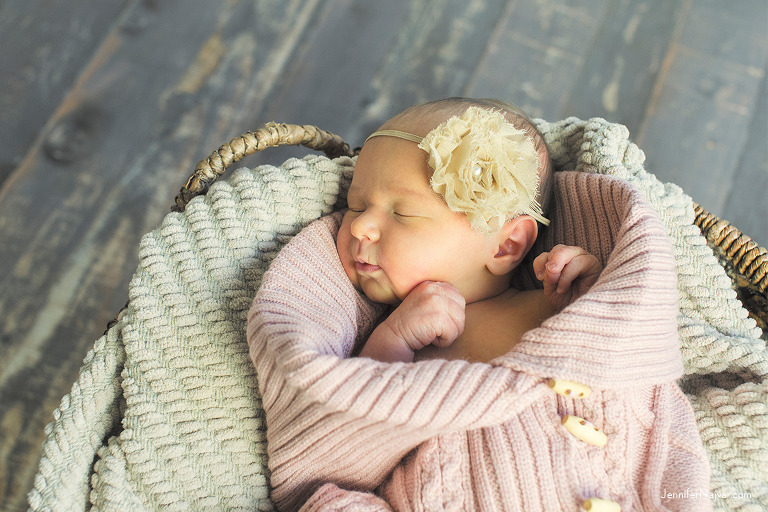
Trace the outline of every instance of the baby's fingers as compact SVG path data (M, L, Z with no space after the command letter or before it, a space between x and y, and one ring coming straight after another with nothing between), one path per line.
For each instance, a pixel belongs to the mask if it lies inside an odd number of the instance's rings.
M577 247L567 246L561 244L554 247L550 252L539 255L534 261L534 270L538 279L542 281L545 286L545 290L554 289L561 277L561 273L567 264L577 255L584 250Z
M588 253L584 253L575 257L566 265L561 274L558 284L558 293L563 293L569 289L572 289L572 298L574 299L585 293L597 280L602 269L600 262L595 256Z
M443 318L442 329L439 335L432 344L441 347L445 347L450 345L463 333L465 325L465 298L454 288L445 295L446 299L442 308Z
M533 262L532 266L537 279L543 281L546 274L546 266L549 256L549 252L543 252L536 257Z
M583 275L584 268L587 262L585 260L592 255L578 255L569 260L562 269L557 280L557 293L566 293L571 287L576 279Z
M431 344L441 347L449 346L463 332L465 324L465 299L454 285L444 282L426 281L417 285L406 300L410 299L417 304L413 311L415 315L412 320L422 326L428 339L423 340L425 344Z
M438 304L445 302L453 302L463 311L466 304L465 299L454 285L446 282L434 281L423 281L415 287L409 295L410 300L416 300L421 301L427 298L434 300Z
M534 269L538 278L544 282L545 290L556 290L560 294L565 293L569 290L577 278L582 277L597 276L600 272L600 265L598 260L592 255L580 247L575 246L557 245L548 253L544 253L534 260Z
M562 271L565 266L572 260L579 255L588 254L585 250L577 246L568 246L560 244L552 249L548 254L547 264L546 267L547 271L555 273Z

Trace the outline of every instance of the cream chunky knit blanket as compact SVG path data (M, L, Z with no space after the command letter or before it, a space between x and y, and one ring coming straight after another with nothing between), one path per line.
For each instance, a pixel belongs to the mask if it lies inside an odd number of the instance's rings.
M279 167L237 170L229 180L213 185L207 196L192 200L185 212L169 214L158 229L144 236L140 248L140 263L129 288L130 306L119 315L118 323L99 339L86 357L80 375L47 427L39 471L29 496L30 510L240 510L272 510L266 465L265 424L254 372L245 338L246 316L263 274L281 247L308 223L342 206L355 161L345 158L309 157L289 160ZM682 342L685 375L679 383L693 405L699 430L710 460L712 501L716 510L765 510L768 505L768 351L759 331L738 302L726 276L695 226L691 199L676 185L662 184L643 168L644 155L629 139L627 128L598 119L584 121L573 118L555 123L539 122L558 169L602 173L622 178L639 189L658 213L672 241L678 277L679 306L678 329Z

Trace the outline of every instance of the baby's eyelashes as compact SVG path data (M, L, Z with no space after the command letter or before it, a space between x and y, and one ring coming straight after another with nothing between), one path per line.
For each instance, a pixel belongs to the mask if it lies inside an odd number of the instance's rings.
M348 200L347 207L348 212L355 213L364 213L366 210L366 206L362 203L358 201L351 202L349 201Z

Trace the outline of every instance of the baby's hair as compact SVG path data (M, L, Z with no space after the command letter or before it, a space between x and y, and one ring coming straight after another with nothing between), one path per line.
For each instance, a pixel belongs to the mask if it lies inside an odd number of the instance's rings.
M488 109L493 109L501 111L510 123L516 128L524 131L532 140L539 157L543 159L539 167L539 185L536 198L546 216L550 201L552 182L552 166L548 149L543 137L527 114L521 109L515 105L494 99L479 99L459 97L451 97L413 106L403 111L386 122L380 129L404 129L409 132L423 137L440 123L455 115L461 115L471 106L477 106Z

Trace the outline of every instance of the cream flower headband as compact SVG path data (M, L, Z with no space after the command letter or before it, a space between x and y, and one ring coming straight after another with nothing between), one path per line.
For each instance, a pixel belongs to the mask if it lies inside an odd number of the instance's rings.
M538 155L533 142L525 133L508 122L501 112L470 106L463 115L450 118L436 127L423 138L409 133L396 130L381 130L370 135L366 141L377 136L391 136L414 142L429 155L428 164L434 171L430 182L433 190L442 196L452 211L465 213L472 227L482 233L489 235L499 230L506 220L521 215L529 215L545 225L549 225L535 196L539 185L538 164Z

